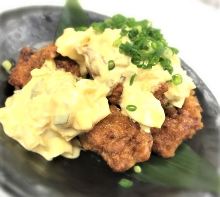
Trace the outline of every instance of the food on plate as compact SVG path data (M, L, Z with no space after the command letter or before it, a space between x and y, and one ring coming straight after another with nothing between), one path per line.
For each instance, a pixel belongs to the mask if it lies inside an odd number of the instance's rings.
M28 150L38 153L49 161L60 155L69 158L77 158L82 150L88 150L93 151L100 155L115 172L122 172L128 170L137 163L147 161L150 157L152 151L166 158L172 157L180 144L185 140L193 137L203 126L201 114L202 110L194 93L195 85L193 81L182 67L175 48L170 47L158 29L153 28L150 22L146 20L140 21L119 15L98 23L93 23L90 27L72 28L65 29L63 33L54 43L36 51L29 48L22 48L16 65L11 71L8 82L16 88L13 95L6 100L5 107L0 109L0 120L6 134L17 141Z

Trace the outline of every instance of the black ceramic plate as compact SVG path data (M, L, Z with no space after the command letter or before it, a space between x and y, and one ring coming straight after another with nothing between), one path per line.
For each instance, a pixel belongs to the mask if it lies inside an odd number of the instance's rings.
M116 174L111 171L102 160L92 153L82 153L79 159L73 160L58 158L51 162L46 161L36 154L28 152L17 143L5 136L1 127L0 130L0 184L10 196L23 197L44 197L48 196L59 197L118 197L142 197L146 196L157 197L202 197L208 195L203 192L197 192L168 188L164 188L154 185L135 182L134 187L130 189L126 190L118 186L117 182L122 175ZM31 7L12 11L0 15L0 63L5 59L11 58L16 59L20 49L25 46L36 47L39 43L46 42L53 40L62 9L58 7ZM218 166L219 152L219 106L212 94L206 86L194 72L184 62L183 65L187 70L197 85L197 94L204 110L203 116L205 125L203 131L198 134L190 143L194 150L217 167ZM6 97L12 93L12 89L7 83L7 74L2 70L0 70L0 106L3 106ZM103 16L89 12L90 20L98 20ZM215 196L211 194L207 196Z

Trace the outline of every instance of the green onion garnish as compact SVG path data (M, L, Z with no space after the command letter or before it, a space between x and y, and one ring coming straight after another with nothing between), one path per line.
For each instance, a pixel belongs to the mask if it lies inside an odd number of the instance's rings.
M128 34L128 30L126 28L122 28L121 31L120 35L122 36L126 36Z
M100 33L104 32L104 31L106 27L105 23L100 23L96 22L92 24L93 29L97 32Z
M177 54L178 50L174 48L169 46L165 39L159 30L153 27L149 21L145 20L137 21L133 18L127 18L122 15L116 15L111 18L106 19L102 22L97 22L92 24L93 29L99 33L102 33L106 28L115 29L121 29L120 33L121 37L114 42L112 46L119 47L120 53L124 54L130 57L133 64L134 64L139 68L147 69L151 69L155 64L160 64L164 70L167 70L171 75L173 71L173 68L170 60L171 56L165 56L164 53L166 53L167 49L172 51L174 55ZM129 40L127 42L123 43L121 38L126 36Z
M129 85L130 83L130 87L133 83L136 76L136 74L133 74L130 79L130 82Z
M141 67L141 68L146 69L151 69L153 65L154 64L149 63L147 64L143 63Z
M133 166L135 167L133 168L135 173L141 173L142 171L141 167L139 165L135 165L137 166Z
M127 105L126 109L129 111L134 111L138 108L134 105Z
M128 32L128 36L130 40L134 40L136 36L137 36L139 32L137 28L134 28Z
M88 29L88 27L82 26L78 27L75 27L75 30L78 31L84 31Z
M172 76L172 81L174 85L178 85L182 83L182 79L183 80L181 75L180 74L176 74Z
M163 67L163 69L168 71L171 75L173 71L173 68L171 64L171 60L170 60L167 58L160 58L160 62L162 67Z
M109 60L108 63L108 70L113 70L115 67L115 62L113 60Z
M2 67L4 68L7 73L10 73L10 71L12 67L12 63L8 60L4 60L2 63Z
M170 47L170 48L174 54L178 54L179 53L178 49L174 48L175 47Z
M120 37L114 41L113 44L114 47L119 47L122 42L122 38Z
M125 188L129 188L133 186L133 182L132 181L125 178L122 178L118 183L121 187Z
M131 62L136 65L139 66L141 61L141 56L140 55L136 55L131 58Z

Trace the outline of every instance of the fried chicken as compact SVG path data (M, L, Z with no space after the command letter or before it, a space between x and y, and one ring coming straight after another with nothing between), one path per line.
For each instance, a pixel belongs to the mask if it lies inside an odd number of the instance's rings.
M164 124L163 124L161 129L157 129L155 128L151 129L152 134L153 138L153 151L158 154L165 158L173 157L175 154L175 152L178 147L184 140L192 138L196 133L197 131L203 127L201 112L202 112L202 109L196 97L197 96L192 95L187 98L186 99L184 104L182 108L181 109L177 109L173 107L172 108L168 108L165 110L166 114L166 118Z
M82 145L85 150L93 151L101 155L110 167L116 172L121 172L125 171L129 169L137 163L145 161L149 159L151 152L151 148L153 143L151 135L140 130L139 124L135 123L128 117L122 114L115 106L111 106L111 114L105 118L95 125L93 129L89 132L81 136L80 140Z
M59 57L55 58L56 67L58 68L62 68L67 72L71 72L72 74L78 76L76 77L80 77L81 76L80 71L79 65L74 61L67 57L57 56Z
M168 83L162 83L154 93L155 98L156 98L160 101L162 106L164 107L168 104L168 100L165 95L164 93L167 92L169 87L168 88Z
M123 85L120 83L118 83L114 88L112 91L111 95L109 96L108 97L109 102L113 105L118 105L120 101L123 90Z
M66 72L70 72L75 75L79 77L80 75L80 71L79 67L76 62L66 57L59 56L56 51L56 46L52 44L49 45L37 51L33 51L32 49L28 48L24 48L21 50L19 58L15 68L12 69L9 79L9 83L16 88L22 88L31 78L31 71L36 68L40 68L47 59L54 59L56 64L57 68L63 68Z
M29 48L23 48L20 53L20 55L18 61L16 65L12 70L9 79L9 83L13 86L17 88L22 88L31 78L31 71L35 68L40 68L46 59L51 59L55 58L56 54L56 49L55 45L51 44L43 48L36 52Z

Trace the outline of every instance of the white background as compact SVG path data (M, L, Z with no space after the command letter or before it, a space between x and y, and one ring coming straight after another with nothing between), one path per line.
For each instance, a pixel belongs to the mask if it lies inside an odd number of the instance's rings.
M145 18L151 20L155 26L161 28L163 33L170 44L180 50L180 57L185 60L185 62L193 68L209 87L216 97L220 104L220 74L219 70L220 64L220 9L216 5L215 7L198 0L129 0L111 0L107 1L101 0L81 0L81 4L83 8L101 13L110 16L117 13L121 13L128 16L132 16L138 19L143 19ZM1 2L0 12L11 9L24 6L43 5L64 5L64 0L9 0ZM215 2L219 5L220 0L202 0L205 1L210 1ZM5 197L5 195L0 192L0 196Z

